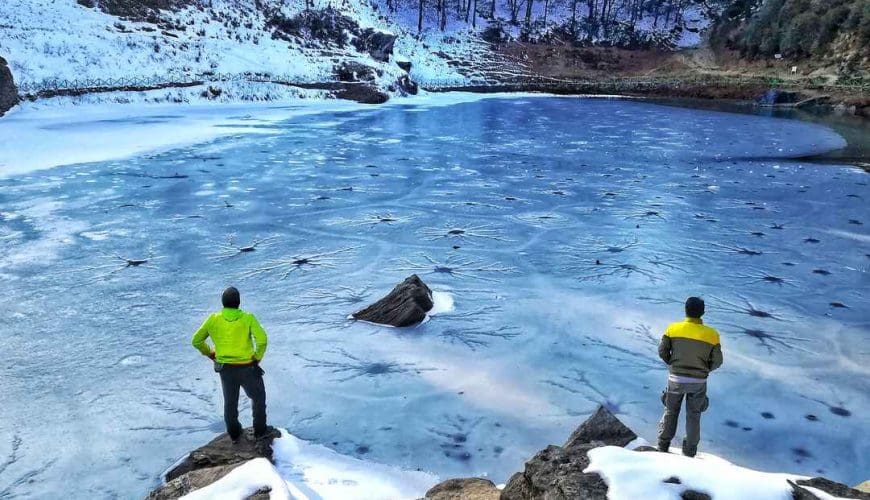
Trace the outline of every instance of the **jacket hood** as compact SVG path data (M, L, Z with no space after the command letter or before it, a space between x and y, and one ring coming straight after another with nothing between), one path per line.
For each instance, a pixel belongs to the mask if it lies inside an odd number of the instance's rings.
M238 320L243 315L243 311L241 309L233 308L223 308L221 314L224 320L231 322Z

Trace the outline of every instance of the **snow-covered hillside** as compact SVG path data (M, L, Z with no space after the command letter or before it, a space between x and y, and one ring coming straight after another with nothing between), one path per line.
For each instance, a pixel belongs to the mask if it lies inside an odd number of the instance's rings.
M61 87L81 87L94 80L110 80L115 87L127 80L132 85L190 82L196 80L242 79L246 75L265 75L284 82L307 83L335 81L335 65L354 61L379 70L378 85L385 88L406 73L395 63L397 59L410 58L414 64L412 76L419 79L434 78L439 81L462 82L464 78L420 42L404 34L401 28L387 23L365 2L317 1L315 7L333 6L363 29L369 28L400 33L395 49L400 53L387 61L377 61L348 43L331 43L327 40L298 39L276 34L275 19L291 19L304 10L304 0L268 1L242 0L212 0L207 8L189 6L175 11L161 10L159 19L152 22L124 19L81 5L74 0L6 0L0 6L0 52L8 61L16 81L23 94L43 89L48 81L65 80Z
M492 55L482 38L488 27L497 25L506 37L521 37L523 23L506 25L499 9L494 19L463 20L454 14L443 23L431 10L424 11L422 32L418 31L416 3L388 2L384 0L223 0L166 2L163 10L148 9L149 2L134 1L94 2L87 0L5 0L0 6L0 57L6 58L21 95L34 95L41 91L59 89L88 92L96 88L176 87L194 82L205 83L188 92L162 93L144 100L187 101L201 97L221 101L258 100L280 100L300 94L270 85L248 85L252 79L277 81L283 84L322 84L337 81L336 68L343 64L361 64L376 70L375 86L388 90L405 74L406 62L411 63L410 76L415 81L430 85L461 85L480 81L469 67L486 62ZM369 28L397 35L393 53L388 60L377 60L354 45L355 34L339 26L319 26L321 33L287 33L298 27L300 16L307 8L333 10L339 18L363 30ZM535 4L534 17L548 21L536 24L539 35L562 25L571 15L563 4L554 2L548 11L543 12L543 3ZM654 25L643 18L634 23L640 29L664 33L671 28L667 23ZM701 26L703 15L690 10L682 24ZM697 42L697 30L685 31L679 42L684 45ZM208 83L221 82L217 95L207 93ZM98 101L124 102L116 96L106 96Z

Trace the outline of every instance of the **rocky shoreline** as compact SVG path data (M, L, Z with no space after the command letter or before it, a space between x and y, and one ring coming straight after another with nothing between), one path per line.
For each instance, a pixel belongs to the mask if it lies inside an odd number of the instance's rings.
M486 478L453 478L435 485L425 495L424 500L606 500L612 486L600 473L590 470L596 453L607 450L628 454L659 454L653 447L635 444L644 442L604 406L599 406L597 410L573 432L562 446L550 445L540 451L526 463L523 470L514 474L502 489ZM146 500L173 500L217 482L237 468L254 461L273 461L272 442L281 435L276 429L260 441L248 435L234 445L226 434L222 434L204 446L193 451L164 474L165 483L147 495ZM794 500L826 500L828 495L838 498L870 500L870 494L867 482L854 488L821 477L787 480ZM659 472L661 482L685 500L716 500L716 493L689 486L693 481L684 470L669 470L665 473ZM245 500L264 500L270 498L268 485L247 496Z

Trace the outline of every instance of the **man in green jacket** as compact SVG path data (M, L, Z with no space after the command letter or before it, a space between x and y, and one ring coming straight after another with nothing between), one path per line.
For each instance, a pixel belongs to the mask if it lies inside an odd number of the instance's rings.
M220 374L224 401L224 416L227 432L234 443L242 435L242 427L238 419L238 403L240 388L244 390L252 404L254 435L257 439L267 434L266 415L266 397L262 370L259 365L265 353L267 345L267 335L253 314L240 310L240 293L235 287L229 287L223 293L222 298L223 310L208 317L192 337L192 345L203 354L214 361L215 370ZM205 341L210 337L214 345L213 350Z
M691 457L695 456L700 439L700 424L701 414L709 405L709 400L706 394L706 385L708 374L722 365L723 357L718 332L714 329L704 325L701 319L705 311L704 301L697 297L690 297L685 304L686 320L669 325L661 340L659 347L659 356L669 367L668 385L661 398L665 410L659 425L658 450L665 452L669 451L671 441L675 435L683 398L686 398L686 437L682 444L682 451L684 455Z

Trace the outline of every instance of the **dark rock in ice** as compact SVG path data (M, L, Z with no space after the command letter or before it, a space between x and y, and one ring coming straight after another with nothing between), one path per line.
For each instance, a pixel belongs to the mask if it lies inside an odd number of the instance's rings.
M389 294L368 307L353 314L354 319L398 327L412 326L421 322L425 319L427 314L433 307L432 293L428 286L416 275L412 275L394 288Z
M805 479L793 481L788 481L793 489L793 496L794 500L819 500L819 497L808 490L803 486L814 488L822 491L838 498L842 498L866 500L870 500L870 493L866 493L843 484L819 477L809 479Z
M763 418L768 419L773 419L776 417L770 412L762 412L761 415Z
M592 500L606 500L608 486L598 474L582 472L589 466L588 451L601 445L601 443L579 445L570 449L552 445L541 451L525 464L524 471L513 475L502 492L501 500L566 500L581 499Z
M574 431L565 444L564 448L570 448L595 442L616 446L623 447L637 438L636 434L626 426L603 405L599 405L595 413L584 422Z
M8 67L7 62L4 58L0 57L0 116L3 116L5 113L19 102L18 91L11 72Z
M663 480L663 483L674 484L682 484L681 480L676 476L672 476L668 478Z
M712 497L708 493L701 492L694 490L687 490L682 492L680 496L682 500L712 500Z
M246 429L238 443L234 444L225 432L204 446L192 452L182 461L165 474L166 483L154 490L147 496L145 500L171 500L179 498L193 491L207 486L219 480L236 468L253 459L260 458L272 459L272 441L281 435L276 429L270 427L270 432L264 437L258 440L253 439L253 429ZM250 496L246 500L265 500L269 498L268 491L262 491Z
M499 500L501 492L491 481L479 478L463 478L461 479L451 479L443 482L435 486L428 491L424 498L427 500Z
M352 42L359 52L368 53L374 59L381 62L388 62L392 55L397 36L390 33L375 30L371 28L367 28L360 33Z

